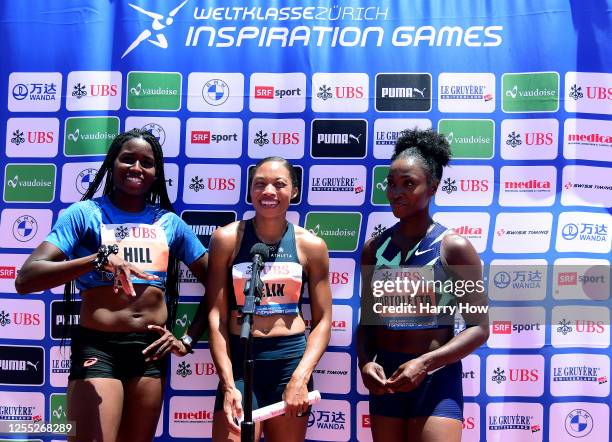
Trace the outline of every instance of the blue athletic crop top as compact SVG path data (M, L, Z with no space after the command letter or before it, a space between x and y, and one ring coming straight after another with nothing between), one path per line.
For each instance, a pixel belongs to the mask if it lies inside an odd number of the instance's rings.
M452 280L440 258L441 243L444 236L453 231L435 222L423 238L402 258L402 252L392 241L392 236L399 223L384 231L379 238L375 254L375 264L372 279L373 286L377 280L381 286L387 280L414 281L414 285L410 285L410 292L405 291L404 286L398 291L387 291L375 301L387 306L403 306L403 311L379 314L380 319L385 327L392 330L433 329L453 326L454 318L444 306L456 306L456 298L451 292L445 291L443 282Z
M143 280L132 276L132 282L136 284L146 284L165 289L167 267L170 255L175 256L188 266L205 253L206 249L201 243L188 225L175 214L162 209L156 205L147 204L142 212L125 212L114 206L107 196L75 203L64 210L45 240L58 247L70 260L96 253L101 244L109 245L118 244L119 254L125 261L132 263L145 272L159 276L159 280ZM76 288L81 291L89 288L113 284L113 275L106 272L93 271L79 277L76 281Z
M261 274L263 289L260 305L256 306L255 315L266 316L281 314L297 315L303 289L304 274L302 266L299 261L296 246L294 225L288 222L287 229L278 244L268 245L271 254L264 264ZM228 284L230 295L231 310L235 310L243 306L245 301L244 288L251 275L250 269L251 265L250 251L253 245L262 241L256 235L252 219L245 221L244 233L239 250L232 264Z

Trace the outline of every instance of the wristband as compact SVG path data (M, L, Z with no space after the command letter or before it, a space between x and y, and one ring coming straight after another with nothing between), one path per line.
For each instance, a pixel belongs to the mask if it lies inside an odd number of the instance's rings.
M103 271L104 266L108 264L108 257L112 254L117 254L119 250L118 245L114 244L110 246L105 245L101 245L98 250L96 258L92 262L94 269L98 271Z
M192 348L193 339L188 335L183 335L180 339L181 343L182 342L186 349L188 353L193 354L194 352Z

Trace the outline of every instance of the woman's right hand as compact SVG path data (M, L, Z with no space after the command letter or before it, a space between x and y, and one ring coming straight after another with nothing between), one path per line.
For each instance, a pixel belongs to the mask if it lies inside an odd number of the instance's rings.
M385 390L386 376L383 367L375 362L368 362L362 367L361 372L363 382L365 386L370 392L372 394L378 395L383 394L387 391Z
M134 275L140 279L149 280L159 280L158 276L146 273L132 264L124 260L116 254L112 254L108 256L108 263L104 266L104 270L114 274L114 284L113 289L115 293L118 293L120 286L127 295L136 296L136 292L131 280L131 275Z
M227 427L232 433L240 434L240 424L238 423L238 418L243 419L242 398L242 393L235 387L227 388L224 393L223 408L226 421Z

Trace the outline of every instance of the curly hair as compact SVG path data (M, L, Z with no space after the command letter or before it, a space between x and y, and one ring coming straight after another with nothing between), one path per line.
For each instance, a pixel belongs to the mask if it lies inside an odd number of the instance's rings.
M428 173L429 182L432 183L436 180L441 180L443 169L449 162L451 158L451 150L448 141L444 135L440 134L432 129L421 129L415 128L402 131L397 140L393 154L391 158L392 162L398 159L411 158L418 158L423 164Z
M167 191L164 169L163 151L158 139L148 131L135 128L117 135L112 141L106 156L87 191L80 201L91 200L104 181L103 195L112 195L114 191L113 174L114 163L120 152L123 145L130 140L136 138L143 139L151 146L154 158L156 178L145 198L146 203L157 205L162 209L175 213ZM167 328L172 331L175 323L179 294L179 259L170 255L167 269L165 297L168 313ZM74 295L76 291L76 284L72 281L65 284L64 295L65 306L64 313L64 337L67 337L67 328L73 325L69 322L71 314L74 314Z

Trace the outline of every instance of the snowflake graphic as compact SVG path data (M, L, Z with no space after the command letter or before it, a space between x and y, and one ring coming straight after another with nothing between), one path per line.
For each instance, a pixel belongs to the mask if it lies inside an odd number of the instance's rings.
M444 180L444 184L441 190L447 193L450 194L456 191L457 191L456 181L449 177Z
M11 323L10 316L11 315L3 310L0 313L0 326L4 326L3 327Z
M192 374L192 370L190 368L190 364L185 361L182 361L178 366L176 373L177 374L184 378Z
M25 138L22 136L24 135L23 132L18 129L13 132L13 138L11 138L11 143L18 145L25 142Z
M260 130L260 131L256 133L254 141L254 143L262 147L266 144L270 143L269 142L268 138L268 134L263 132L263 130Z
M564 186L564 188L568 190L572 188L573 186L572 182L567 182Z
M574 99L575 100L579 100L577 99L583 98L584 94L581 92L582 88L581 87L574 84L570 89L569 97Z
M120 239L121 240L129 236L129 229L126 227L124 226L120 226L115 229L115 235L116 239Z
M317 93L317 97L323 100L331 99L333 96L331 92L331 87L325 86L327 85L321 85L323 86L319 87L319 92Z
M559 323L559 327L557 327L557 332L558 332L564 335L564 336L573 331L573 327L571 327L571 322L566 320L567 319L562 319Z
M373 231L371 235L371 237L375 237L383 233L386 229L387 228L381 225L383 224L379 224L375 226Z
M504 370L499 367L494 370L494 374L491 379L493 381L499 384L503 383L507 379L504 373Z
M204 179L199 177L198 174L191 179L191 183L188 188L197 192L205 188L204 184L203 183Z
M514 131L509 134L508 135L508 139L506 140L506 144L514 148L522 144L521 135L516 133L515 131Z
M86 89L85 85L81 85L81 83L77 83L73 88L72 96L76 97L78 99L82 98L82 97L87 95Z

